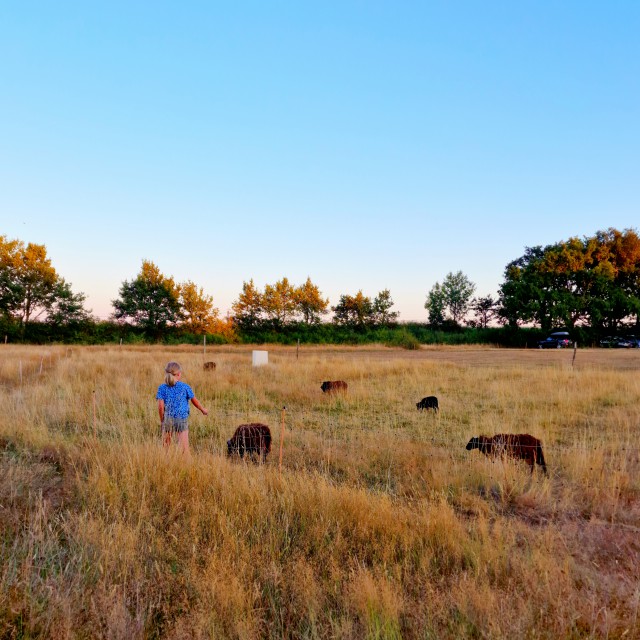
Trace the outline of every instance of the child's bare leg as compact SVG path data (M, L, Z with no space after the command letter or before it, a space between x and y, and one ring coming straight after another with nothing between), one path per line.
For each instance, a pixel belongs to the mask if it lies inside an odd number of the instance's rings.
M189 452L189 434L188 430L184 430L186 431L178 432L177 435L178 443L180 444L184 452L188 454Z
M171 442L171 431L164 431L163 434L162 438L163 442L163 446L166 447L170 446Z

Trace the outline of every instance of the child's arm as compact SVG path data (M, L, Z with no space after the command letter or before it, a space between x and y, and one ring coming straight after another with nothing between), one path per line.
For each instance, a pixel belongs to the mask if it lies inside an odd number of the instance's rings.
M194 397L190 400L196 408L201 411L204 416L208 415L208 410L203 407L198 400Z
M164 400L160 399L158 399L158 410L161 424L162 424L164 420L164 416L165 408Z

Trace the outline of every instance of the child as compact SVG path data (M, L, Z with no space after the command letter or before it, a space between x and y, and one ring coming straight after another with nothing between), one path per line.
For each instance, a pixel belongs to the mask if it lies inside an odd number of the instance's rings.
M178 362L169 362L165 368L165 383L160 385L156 396L161 424L164 446L170 445L173 431L177 434L177 438L186 454L189 450L188 431L189 400L206 416L208 412L195 397L194 393L189 385L181 381L182 369Z

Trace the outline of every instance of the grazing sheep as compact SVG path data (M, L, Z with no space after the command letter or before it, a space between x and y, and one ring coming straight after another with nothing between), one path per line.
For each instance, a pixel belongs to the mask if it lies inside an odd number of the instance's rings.
M473 437L466 446L467 450L479 449L483 453L488 456L497 457L506 455L518 459L524 460L530 465L532 474L536 463L541 466L545 474L548 475L547 469L542 449L542 444L540 440L528 434L497 434L491 437L481 435L477 437Z
M250 456L257 454L264 463L267 455L271 450L271 434L268 426L260 423L251 423L239 425L231 439L227 441L227 454L230 456L235 453L239 454L240 458L243 458L246 452Z
M433 409L435 413L438 413L439 409L437 397L433 396L427 396L417 403L416 402L416 406L418 410L424 410Z
M329 393L333 392L342 391L346 392L348 387L347 383L343 381L324 381L321 386L322 391L326 393L329 392Z
M212 361L210 361L204 363L204 370L215 370L216 368L216 363Z

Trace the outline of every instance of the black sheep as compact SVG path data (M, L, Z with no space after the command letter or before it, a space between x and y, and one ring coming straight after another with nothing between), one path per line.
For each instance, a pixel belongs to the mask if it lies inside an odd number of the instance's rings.
M436 414L439 411L438 400L436 396L427 396L417 403L416 402L416 406L418 410L424 410L433 409Z

